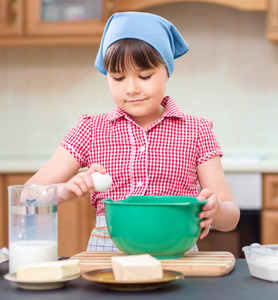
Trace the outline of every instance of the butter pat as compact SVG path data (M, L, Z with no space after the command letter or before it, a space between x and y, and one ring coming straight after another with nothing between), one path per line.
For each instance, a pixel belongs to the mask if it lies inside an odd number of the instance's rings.
M17 280L22 281L52 281L62 280L74 276L79 275L80 271L79 260L63 260L59 261L51 261L31 264L24 266L22 266L17 269Z
M113 274L114 274L115 281L122 282L143 282L161 279L163 276L163 270L161 262L155 258L148 254L144 254L140 255L134 255L118 257L116 256L111 258Z

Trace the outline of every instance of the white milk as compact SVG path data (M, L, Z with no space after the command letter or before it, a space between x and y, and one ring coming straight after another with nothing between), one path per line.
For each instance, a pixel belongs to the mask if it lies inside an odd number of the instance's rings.
M45 261L54 261L58 259L58 247L56 241L38 240L28 240L30 241L25 241L11 242L9 249L9 273L15 273L18 267L32 263L40 262Z

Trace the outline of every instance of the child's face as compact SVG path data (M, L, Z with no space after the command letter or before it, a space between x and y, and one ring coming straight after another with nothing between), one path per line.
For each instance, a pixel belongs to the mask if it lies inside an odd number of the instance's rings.
M125 72L114 73L110 72L107 73L108 82L111 94L113 99L118 106L128 114L140 125L144 122L147 123L151 123L158 119L162 116L163 112L162 106L160 105L164 96L166 84L168 77L167 69L163 66L147 70L138 70L135 68L130 66Z

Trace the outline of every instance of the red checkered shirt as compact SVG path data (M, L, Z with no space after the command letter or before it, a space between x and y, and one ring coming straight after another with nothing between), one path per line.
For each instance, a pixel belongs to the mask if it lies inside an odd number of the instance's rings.
M166 108L162 117L145 130L139 126L123 111L118 106L109 114L102 114L94 116L84 115L79 118L78 124L69 131L60 144L73 155L82 167L89 167L94 163L101 164L113 178L113 184L109 190L102 192L94 192L91 196L91 203L95 208L98 216L105 215L102 199L110 198L117 202L131 195L180 195L197 196L199 192L196 167L207 160L218 155L222 156L222 151L212 130L212 123L209 119L196 117L182 113L172 99L168 96L163 98L162 105Z

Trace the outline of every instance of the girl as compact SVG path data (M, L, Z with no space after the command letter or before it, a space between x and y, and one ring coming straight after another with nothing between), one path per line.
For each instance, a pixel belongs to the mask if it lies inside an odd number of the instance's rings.
M164 96L166 84L174 69L174 59L188 52L188 46L174 25L159 16L147 13L128 12L114 14L109 20L105 28L95 65L98 70L107 76L109 88L116 107L111 113L92 116L87 115L81 116L78 124L68 132L53 156L27 183L58 183L58 204L91 194L91 204L96 208L97 222L89 241L87 250L106 251L118 250L109 237L105 220L104 204L100 201L105 198L112 198L115 202L132 195L180 195L197 196L199 200L208 199L199 216L204 220L200 224L202 230L200 238L204 238L209 232L209 226L222 231L230 231L237 225L239 218L239 209L233 199L222 168L220 159L222 151L213 133L211 120L199 118L182 113L170 97ZM102 192L95 192L91 174L96 171L103 174L107 171L113 177L113 184L109 190ZM88 167L88 171L76 173L81 167ZM200 194L198 182L201 188Z

